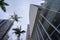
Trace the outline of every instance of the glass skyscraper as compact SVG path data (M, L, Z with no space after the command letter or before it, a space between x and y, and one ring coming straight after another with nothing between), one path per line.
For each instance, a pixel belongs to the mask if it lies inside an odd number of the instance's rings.
M60 0L46 0L47 3L45 4L45 6L42 7L37 5L33 5L33 7L30 8L29 18L30 17L30 29L32 29L32 30L30 30L31 33L30 34L31 36L30 36L32 40L60 40ZM35 9L35 11L32 10L31 9ZM32 22L31 20L33 20ZM31 5L32 5L32 4ZM34 7L35 7L35 8ZM32 15L31 15L32 14ZM35 16L35 17L34 16ZM32 18L32 19L31 19ZM33 25L32 25L33 24Z

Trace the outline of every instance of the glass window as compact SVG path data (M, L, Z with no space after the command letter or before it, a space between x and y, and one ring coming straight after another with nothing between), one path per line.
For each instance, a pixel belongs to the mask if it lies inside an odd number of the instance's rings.
M39 27L40 30L42 34L44 39L47 39L48 38L45 32L40 23L38 23ZM40 33L38 29L39 35Z
M57 13L55 17L52 22L53 26L54 24L55 26L58 30L60 30L60 26L58 26L60 23L60 13ZM53 36L51 36L53 40L60 40L60 34L56 31L51 35Z
M51 35L52 40L60 40L60 34L57 34L59 33L55 31L52 36Z
M40 32L37 25L37 30L39 38L38 36L38 40L42 40L41 33L40 35L41 30Z
M60 23L60 13L57 13L55 17L52 22L54 24L52 25L58 26Z

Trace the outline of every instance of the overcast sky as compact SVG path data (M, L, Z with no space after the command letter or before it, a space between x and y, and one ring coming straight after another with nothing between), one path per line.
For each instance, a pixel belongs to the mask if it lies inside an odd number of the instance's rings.
M9 40L16 40L16 35L15 34L11 34L13 33L12 28L16 28L17 24L18 26L22 25L22 29L25 30L27 29L27 24L29 24L29 12L30 4L35 4L40 5L41 1L42 0L5 0L5 2L6 2L10 5L5 8L7 8L7 12L6 13L1 10L1 7L0 10L0 19L9 19L11 14L12 16L14 13L14 12L20 17L24 17L22 18L21 18L19 22L17 23L18 22L14 22L14 24L9 32L9 36L10 36ZM21 35L21 39L26 40L26 33Z

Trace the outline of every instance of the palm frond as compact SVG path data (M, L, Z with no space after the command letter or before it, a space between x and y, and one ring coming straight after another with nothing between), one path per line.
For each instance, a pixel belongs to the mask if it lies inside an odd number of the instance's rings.
M12 29L15 31L21 31L17 28Z
M10 5L4 2L4 5L8 6Z
M21 33L25 33L24 29L23 31L19 32Z
M19 20L17 13L16 15L14 11L14 15L11 16L12 19L17 22L19 21L18 18Z
M22 17L17 17L20 18L24 18Z
M13 33L17 34L20 34L20 30L17 28L12 29L16 32Z
M4 5L2 5L1 8L5 13L6 11L6 9Z
M4 0L0 0L0 6L3 11L6 12L6 7L4 6L9 6L9 4L5 3Z
M4 1L5 0L0 0L0 1Z
M19 32L15 32L17 31L13 32L18 35L21 33Z

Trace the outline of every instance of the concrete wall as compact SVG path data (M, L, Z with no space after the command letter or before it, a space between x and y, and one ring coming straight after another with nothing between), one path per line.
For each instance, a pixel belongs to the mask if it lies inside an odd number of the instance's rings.
M4 36L5 37L9 30L13 24L13 21L11 20L3 20L5 21L1 21L0 24L0 40L2 40L4 38L5 40Z
M37 12L38 8L39 7L37 7L32 4L30 6L29 16L30 26L30 35L31 35L34 25L34 24L36 17Z

